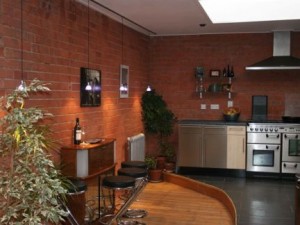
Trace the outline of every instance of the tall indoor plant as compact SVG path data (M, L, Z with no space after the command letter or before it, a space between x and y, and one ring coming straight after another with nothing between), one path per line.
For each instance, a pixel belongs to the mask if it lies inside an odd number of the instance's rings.
M52 115L36 107L25 108L25 100L29 97L29 93L48 92L49 88L43 83L35 79L28 86L21 90L17 89L6 96L1 97L1 101L2 115L0 119L1 132L0 135L0 157L1 162L0 173L0 224L32 224L32 225L53 223L58 224L66 214L58 200L65 195L67 191L64 187L59 171L55 167L50 156L49 150L54 144L49 136L49 130L44 120Z
M174 150L174 148L171 148L171 144L168 139L173 132L174 125L176 120L174 113L168 108L166 103L161 95L157 94L155 90L150 90L152 91L147 91L143 94L142 99L142 120L144 124L145 131L151 134L157 135L158 140L157 145L158 150L160 155L166 156L167 151Z

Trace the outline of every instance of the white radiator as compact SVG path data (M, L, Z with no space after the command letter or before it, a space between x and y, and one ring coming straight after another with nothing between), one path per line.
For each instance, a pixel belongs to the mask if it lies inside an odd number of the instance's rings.
M141 133L134 136L130 137L127 138L128 142L128 159L132 161L144 161L145 157L145 135L142 133Z

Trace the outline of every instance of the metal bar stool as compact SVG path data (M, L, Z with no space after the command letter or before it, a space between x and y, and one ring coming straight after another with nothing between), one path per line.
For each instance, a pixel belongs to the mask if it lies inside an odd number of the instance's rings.
M139 221L130 219L131 220L125 219L127 218L123 219L123 215L125 214L127 210L130 205L136 198L146 185L147 183L147 179L146 177L142 179L141 180L134 188L133 188L130 196L125 201L121 206L120 209L117 210L114 215L110 215L111 217L107 221L99 220L100 224L110 225L115 224L122 225L126 224L127 225L144 225L146 224ZM135 179L133 178L132 178L133 180Z
M125 193L129 193L128 197L130 197L132 192L134 191L135 185L135 179L131 177L127 176L108 176L103 179L102 183L102 187L103 191L107 190L106 196L108 196L107 198L108 204L104 204L107 208L106 212L108 212L102 216L99 221L102 224L109 224L112 219L113 217L114 219L115 213L120 210L115 206L117 206L116 201L116 195L120 195L120 196Z
M74 178L70 178L70 185L68 188L68 192L66 196L66 202L65 202L61 200L61 202L63 206L68 213L68 216L66 217L66 221L61 224L68 225L79 225L84 224L85 220L86 206L85 193L87 189L87 186L85 182L81 180Z
M136 188L139 187L140 183L143 182L147 182L147 177L148 173L146 169L131 167L133 168L120 168L118 171L118 175L122 175L129 176L134 178L136 182L135 181L135 186ZM147 215L147 211L142 209L129 209L122 215L128 218L142 218L146 216Z
M147 169L147 166L145 162L143 161L125 161L121 163L121 168L138 168Z

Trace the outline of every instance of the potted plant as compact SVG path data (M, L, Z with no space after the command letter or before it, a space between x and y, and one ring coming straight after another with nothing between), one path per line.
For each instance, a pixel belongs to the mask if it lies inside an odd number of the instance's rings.
M160 182L162 179L162 169L157 168L157 161L155 157L147 155L145 158L145 162L147 166L148 170L149 181L154 182Z
M62 208L61 203L58 199L64 197L67 191L62 181L60 173L55 167L48 152L51 148L53 143L49 137L49 129L44 120L52 115L35 107L25 108L25 100L29 97L29 93L40 92L48 92L49 88L44 84L34 78L30 85L21 90L17 89L6 96L1 97L1 104L2 112L0 120L1 131L0 136L0 159L1 163L0 172L0 224L59 224L67 214Z
M162 143L161 149L162 147L163 154L166 158L165 166L165 170L168 172L174 172L176 163L175 162L175 149L173 145L169 142L165 142L167 143Z
M176 119L174 113L168 108L166 103L163 99L162 96L157 94L155 90L150 90L152 91L147 91L143 94L142 99L142 119L144 126L145 131L150 134L153 134L157 136L157 146L158 152L157 156L165 156L163 146L165 145L169 145L168 137L173 133L173 129ZM164 164L164 162L160 163L160 160L158 163L158 167L161 167L161 164Z

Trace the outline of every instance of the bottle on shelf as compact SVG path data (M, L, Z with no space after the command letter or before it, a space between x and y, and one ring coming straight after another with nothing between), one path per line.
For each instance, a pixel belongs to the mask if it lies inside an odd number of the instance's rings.
M79 118L76 118L76 123L74 129L74 143L75 145L79 145L81 143L82 133L81 127L79 122Z
M234 73L233 66L231 66L231 71L230 69L229 77L234 77Z

